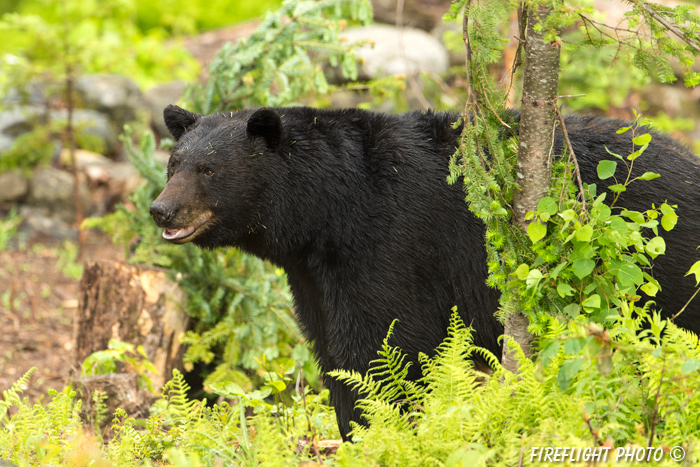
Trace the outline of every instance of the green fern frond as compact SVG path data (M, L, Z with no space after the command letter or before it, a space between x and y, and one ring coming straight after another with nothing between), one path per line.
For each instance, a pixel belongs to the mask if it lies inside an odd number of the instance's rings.
M14 406L19 408L21 401L19 395L28 387L32 374L38 370L34 367L30 369L21 377L8 389L3 391L3 399L0 403L0 419L5 417L10 407Z

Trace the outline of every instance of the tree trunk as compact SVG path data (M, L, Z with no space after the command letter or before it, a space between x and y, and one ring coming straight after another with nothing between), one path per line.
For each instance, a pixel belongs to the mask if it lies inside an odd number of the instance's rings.
M94 352L108 348L109 340L113 338L121 341L143 346L148 359L154 364L160 374L150 375L154 391L159 393L164 383L170 379L174 368L181 369L183 348L180 343L187 328L188 317L182 310L185 299L184 294L174 282L169 279L164 271L116 262L100 261L86 263L80 287L80 299L75 321L73 367L77 373L84 359Z
M523 229L527 229L526 213L535 211L540 199L547 194L547 190L550 184L550 158L552 147L558 85L560 49L557 44L546 42L543 35L535 31L535 25L544 23L551 9L548 5L539 5L537 10L530 9L522 18L527 18L527 35L525 43L525 63L521 117L520 122L517 170L517 177L521 190L514 195L514 208L515 222ZM511 337L518 342L527 356L531 356L532 335L527 331L528 319L516 310L505 322L505 334ZM511 371L517 372L517 364L504 342L502 365Z

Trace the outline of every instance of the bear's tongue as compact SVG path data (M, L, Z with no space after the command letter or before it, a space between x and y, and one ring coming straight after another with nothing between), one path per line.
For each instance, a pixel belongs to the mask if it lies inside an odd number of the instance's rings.
M172 240L186 237L193 233L196 228L195 226L191 226L181 229L164 229L163 233L163 237L167 240Z

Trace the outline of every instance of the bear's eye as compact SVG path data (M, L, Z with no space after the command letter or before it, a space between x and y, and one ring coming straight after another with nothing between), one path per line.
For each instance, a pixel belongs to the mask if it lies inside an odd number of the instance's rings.
M205 176L210 177L214 175L214 171L210 169L205 169L204 174Z

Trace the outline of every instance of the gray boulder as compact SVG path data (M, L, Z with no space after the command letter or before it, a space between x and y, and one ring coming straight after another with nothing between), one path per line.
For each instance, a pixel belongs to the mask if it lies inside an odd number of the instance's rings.
M83 75L76 80L75 88L79 98L78 106L97 110L107 115L110 120L116 124L117 128L121 129L124 124L136 119L138 113L146 107L142 92L138 86L133 81L126 77L115 75Z
M410 75L415 75L423 71L439 74L448 71L449 61L448 54L441 42L425 31L409 28L398 28L387 25L373 25L371 26L348 29L343 35L350 43L369 40L370 44L359 47L356 53L363 63L359 66L359 79L367 79L399 74Z

